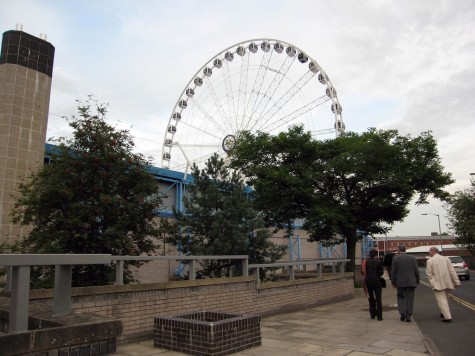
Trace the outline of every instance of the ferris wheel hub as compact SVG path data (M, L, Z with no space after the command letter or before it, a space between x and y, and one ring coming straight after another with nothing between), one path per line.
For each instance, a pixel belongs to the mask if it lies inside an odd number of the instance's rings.
M227 135L226 135L222 142L222 146L223 150L227 153L234 147L236 143L236 139L234 135L230 134L229 134Z

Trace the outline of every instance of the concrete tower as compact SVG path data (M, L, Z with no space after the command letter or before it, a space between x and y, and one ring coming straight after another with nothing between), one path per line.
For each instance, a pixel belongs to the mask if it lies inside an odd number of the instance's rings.
M22 31L22 26L17 24L17 30L4 32L3 37L0 58L0 243L12 243L26 234L28 229L12 224L10 214L15 201L11 195L15 193L18 184L23 181L34 171L43 165L53 67L55 47L48 42L43 34L38 38Z

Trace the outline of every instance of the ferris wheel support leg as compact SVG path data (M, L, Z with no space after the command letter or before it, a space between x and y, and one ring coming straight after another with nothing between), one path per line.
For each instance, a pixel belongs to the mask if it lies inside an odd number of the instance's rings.
M182 213L183 211L184 213L183 200L183 184L185 183L180 182L176 184L176 203L177 211Z
M301 260L301 249L300 236L296 235L294 240L294 228L292 228L292 232L289 237L290 262L295 260L297 261ZM297 268L300 269L300 266Z
M184 181L186 181L188 172L188 168L190 167L190 162L185 152L179 142L174 143L174 146L177 146L179 148L183 155L187 163L186 164L185 172L184 177Z

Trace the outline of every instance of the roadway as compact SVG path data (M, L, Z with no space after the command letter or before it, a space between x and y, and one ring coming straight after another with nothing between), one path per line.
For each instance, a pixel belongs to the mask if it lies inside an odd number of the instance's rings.
M460 356L471 356L475 354L475 338L473 332L475 329L475 282L473 279L475 273L471 270L471 279L467 281L461 280L461 287L453 292L449 302L453 321L452 323L444 323L440 321L440 312L437 306L434 295L428 284L425 272L425 268L420 268L422 282L416 290L415 297L414 318L425 339L434 355L449 356L453 355Z

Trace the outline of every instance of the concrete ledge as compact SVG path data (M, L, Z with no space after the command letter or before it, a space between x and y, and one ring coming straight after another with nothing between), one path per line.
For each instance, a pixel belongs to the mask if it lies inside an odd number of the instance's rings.
M81 287L72 288L71 296L73 297L121 293L134 292L139 292L155 290L160 290L184 288L234 283L247 282L256 282L256 276L241 276L239 277L232 277L207 279L176 281L158 283L136 284L114 285L101 286ZM32 289L30 292L30 299L38 300L43 299L49 299L53 298L54 289ZM9 297L9 293L1 293L0 296L5 296Z
M98 355L115 352L116 338L122 334L122 323L120 319L95 315L86 313L69 315L54 316L51 307L37 303L29 303L29 330L24 332L0 334L0 355L17 355L50 351L60 353L61 350L73 353L77 350L96 350ZM0 297L0 316L3 332L7 332L10 299Z
M257 289L266 289L279 288L289 286L308 284L325 281L335 280L339 280L343 278L353 278L354 274L353 272L347 272L343 275L339 274L334 274L324 275L321 277L307 277L305 278L286 281L276 282L272 282L262 283L257 286Z
M242 276L238 277L232 277L208 279L189 280L164 282L160 283L134 284L100 286L80 287L72 288L72 297L133 292L141 292L151 290L160 290L195 287L234 283L245 282L256 282L256 276ZM344 275L338 274L328 274L321 277L307 277L293 280L277 282L266 282L257 285L257 289L282 288L281 287L312 283L324 281L335 280L343 278L353 278L355 273L346 271ZM54 289L32 289L30 292L30 299L34 300L49 299L53 298ZM0 297L9 297L11 293L3 292Z

